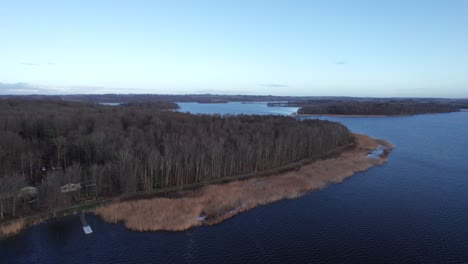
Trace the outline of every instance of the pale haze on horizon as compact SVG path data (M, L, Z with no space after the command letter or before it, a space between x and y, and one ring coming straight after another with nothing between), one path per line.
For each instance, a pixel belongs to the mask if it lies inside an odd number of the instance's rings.
M411 1L133 1L7 1L0 3L0 55L0 94L135 93L183 94L188 93L249 94L324 96L420 97L468 97L468 0L430 1L415 0Z

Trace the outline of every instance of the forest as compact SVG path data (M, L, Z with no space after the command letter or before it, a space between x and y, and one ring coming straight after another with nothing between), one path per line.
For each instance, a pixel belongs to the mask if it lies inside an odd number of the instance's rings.
M309 157L318 155L353 142L353 136L345 126L335 122L316 120L297 121L294 117L243 115L195 115L167 110L176 108L176 104L159 102L126 104L118 106L109 106L92 103L48 100L1 99L0 104L0 218L5 219L38 212L45 212L99 198L112 197L133 193L147 193L158 189L195 183L208 183L212 180L277 168Z
M348 115L410 115L434 113L446 113L459 111L459 107L454 104L445 103L404 101L368 102L329 102L325 101L323 102L301 105L301 108L298 110L298 114L312 114Z

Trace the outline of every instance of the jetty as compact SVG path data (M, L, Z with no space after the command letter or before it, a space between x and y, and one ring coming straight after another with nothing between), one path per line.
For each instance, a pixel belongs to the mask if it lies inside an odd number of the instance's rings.
M88 234L86 235L93 233L93 230L92 229L87 222L85 216L83 212L80 216L80 219L83 226L83 231L84 229L85 234Z

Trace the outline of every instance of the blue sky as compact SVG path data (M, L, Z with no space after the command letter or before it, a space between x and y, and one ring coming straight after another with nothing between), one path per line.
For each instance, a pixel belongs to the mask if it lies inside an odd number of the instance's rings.
M2 0L0 4L0 94L28 94L35 93L56 94L79 93L200 93L340 96L455 97L468 97L468 0L428 1L409 0L377 1L273 1L201 1L72 1L40 1Z

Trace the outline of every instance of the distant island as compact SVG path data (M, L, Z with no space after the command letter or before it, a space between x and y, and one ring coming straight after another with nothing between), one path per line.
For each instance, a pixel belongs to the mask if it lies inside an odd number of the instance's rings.
M230 116L208 115L197 115L168 111L178 106L172 102L133 102L111 107L95 103L45 99L26 99L10 98L0 100L0 238L19 232L24 227L50 218L91 209L100 205L155 196L172 197L176 191L203 188L208 185L279 174L300 168L304 165L324 158L337 157L360 142L344 125L335 122L316 120L299 121L292 117L247 115ZM225 201L229 206L215 213L206 209L200 217L208 219L217 219L224 209L231 210L231 201L224 194L217 198ZM284 197L279 191L278 197Z
M366 115L387 116L410 115L437 113L446 113L459 111L459 108L452 104L430 103L410 102L412 103L404 102L343 102L341 103L330 103L310 105L306 105L300 108L297 113L305 115Z
M380 99L352 100L309 100L274 103L269 103L268 106L300 107L297 112L298 115L327 115L350 116L390 116L411 115L437 113L447 113L460 111L460 109L468 107L468 103L462 100L454 100L450 101L433 99L424 99L400 100L390 99L384 100Z

